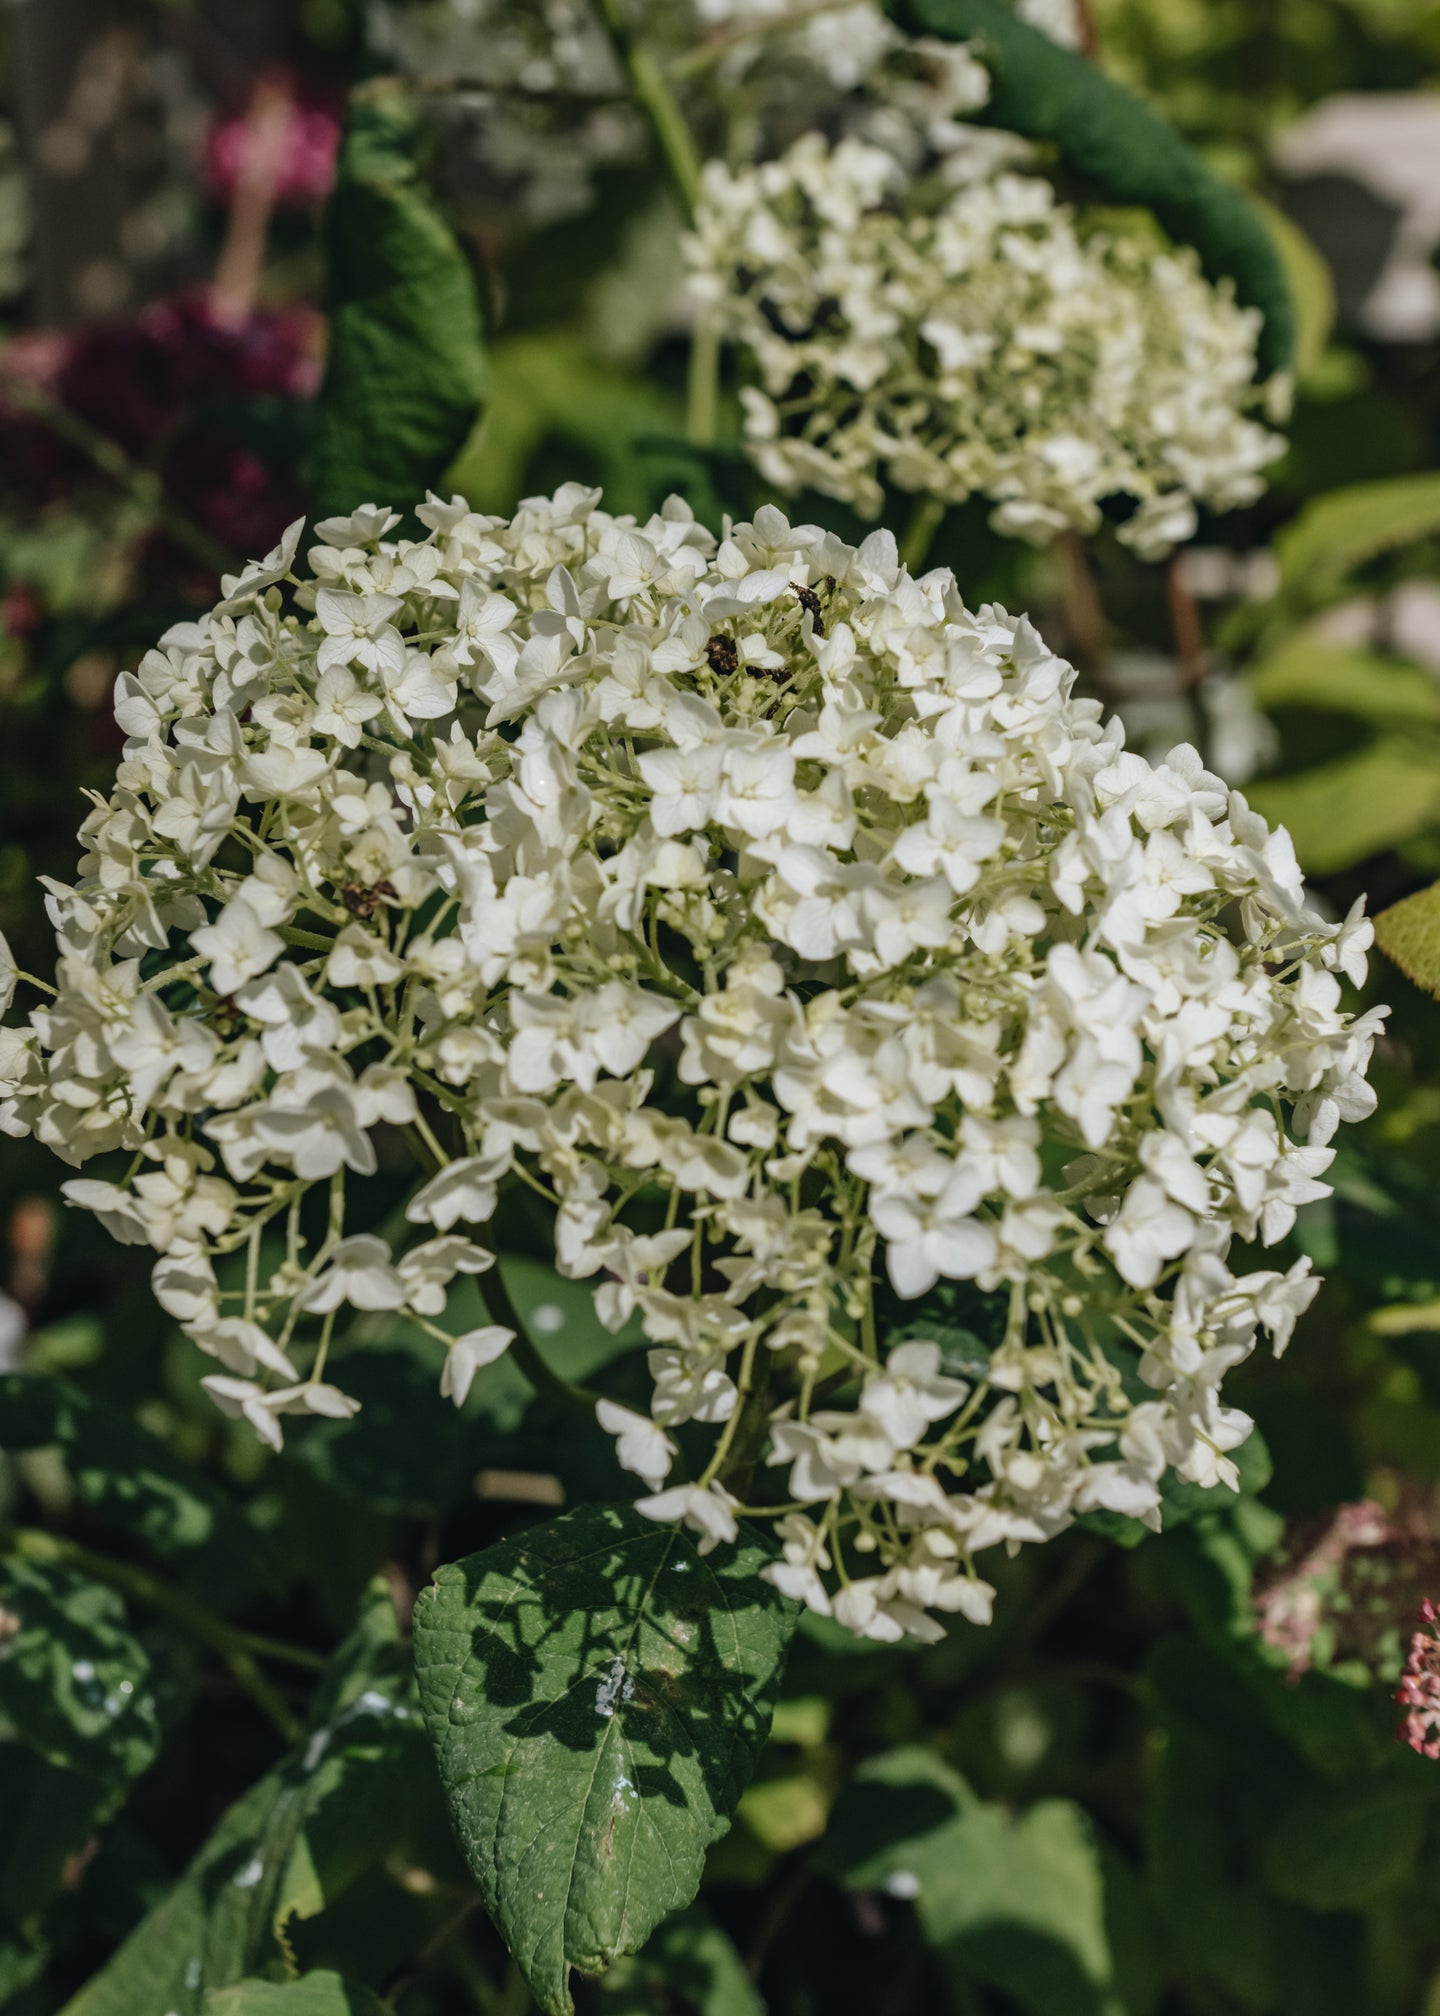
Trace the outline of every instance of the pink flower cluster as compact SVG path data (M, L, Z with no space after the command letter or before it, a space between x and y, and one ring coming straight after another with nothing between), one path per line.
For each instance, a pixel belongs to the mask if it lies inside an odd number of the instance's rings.
M1419 1608L1420 1627L1414 1632L1395 1700L1406 1710L1396 1735L1420 1755L1440 1760L1440 1607L1427 1598Z
M238 184L262 170L277 204L303 205L324 202L333 184L340 129L335 111L326 105L290 96L277 132L247 113L214 121L204 144L204 175L212 195L228 200ZM263 149L268 157L261 164L255 157Z

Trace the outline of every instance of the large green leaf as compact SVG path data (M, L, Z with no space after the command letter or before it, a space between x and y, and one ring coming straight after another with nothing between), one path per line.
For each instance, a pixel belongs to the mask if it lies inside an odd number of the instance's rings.
M286 1985L254 1980L205 1994L202 2016L386 2016L386 2007L372 1991L348 1982L333 1972L314 1972Z
M1276 540L1275 549L1281 572L1282 592L1306 604L1334 600L1357 570L1379 556L1440 534L1440 474L1431 472L1355 485L1312 500Z
M1440 817L1440 751L1424 741L1394 733L1381 736L1352 753L1291 776L1269 778L1247 786L1246 797L1270 823L1288 828L1302 866L1312 874L1336 873L1406 841Z
M423 166L428 136L419 106L397 81L384 78L355 91L326 222L327 302L331 320L329 367L318 399L312 485L315 514L346 513L369 501L406 509L439 482L473 430L485 393L485 359L479 293L464 251L432 200Z
M1174 238L1195 247L1208 274L1233 278L1239 298L1261 310L1265 319L1261 364L1269 372L1289 366L1295 347L1296 317L1283 259L1261 215L1242 193L1219 179L1171 126L1096 66L1019 19L1010 0L891 0L891 10L906 29L974 43L992 79L991 99L980 116L1008 130L1057 145L1067 166L1109 202L1149 208Z
M233 1986L280 1956L278 1937L291 1917L314 1915L404 1840L424 1802L436 1796L434 1773L417 1708L409 1700L408 1660L387 1591L373 1593L357 1628L335 1656L296 1751L233 1805L165 1900L145 1919L100 1973L66 2006L65 2016L202 2016L205 1991Z
M767 1555L749 1540L701 1556L692 1537L625 1508L583 1509L440 1571L416 1607L415 1650L420 1694L460 1838L493 1917L541 2004L553 2016L569 2016L571 1967L599 1974L617 1957L637 1950L665 1915L690 1903L698 1886L706 1849L724 1833L768 1733L779 1675L797 1611L759 1576Z
M0 1566L0 1710L19 1736L50 1763L108 1781L127 1781L147 1769L159 1748L160 1728L147 1655L129 1628L124 1603L115 1591L56 1566L11 1558Z
M962 1980L997 1987L1030 2016L1132 2016L1146 1998L1129 1988L1112 1934L1113 1901L1107 1893L1107 1855L1083 1809L1066 1800L1046 1800L1019 1814L979 1799L964 1780L930 1750L906 1746L864 1764L842 1797L819 1855L822 1868L847 1886L912 1899L926 1938Z
M1376 941L1381 949L1415 984L1440 997L1440 882L1384 910L1375 920Z
M211 1595L264 1584L274 1570L267 1543L227 1495L148 1432L125 1409L90 1395L62 1377L33 1373L0 1375L0 1448L14 1451L58 1447L78 1498L101 1517L136 1534L156 1554L202 1576Z

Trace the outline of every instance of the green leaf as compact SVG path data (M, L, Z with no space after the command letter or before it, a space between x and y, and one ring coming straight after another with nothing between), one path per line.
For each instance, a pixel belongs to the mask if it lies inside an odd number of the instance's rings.
M486 380L482 320L476 284L464 251L431 198L423 167L427 136L420 108L397 81L383 78L354 92L325 229L331 355L317 407L312 489L316 515L347 513L365 502L391 503L405 511L440 481L473 430L484 397Z
M1357 569L1384 554L1440 533L1440 474L1428 473L1354 485L1313 500L1275 540L1275 553L1280 567L1282 594L1309 605L1335 601Z
M1324 643L1310 630L1302 630L1250 669L1246 678L1254 698L1264 709L1306 708L1383 723L1432 723L1440 718L1440 687L1424 668L1370 652L1346 649Z
M331 1972L313 1972L291 1983L273 1984L262 1981L248 1981L226 1989L206 1993L203 2004L203 2016L387 2016L386 2007L374 1993Z
M701 1556L692 1537L625 1508L585 1508L442 1570L415 1609L415 1653L420 1695L459 1835L490 1912L549 2016L570 2016L570 1968L598 1975L620 1955L637 1951L663 1917L693 1900L707 1848L725 1832L769 1730L781 1667L798 1612L759 1576L768 1555L749 1540Z
M148 1657L129 1629L124 1603L114 1591L57 1566L12 1559L0 1567L0 1709L20 1737L51 1764L108 1781L128 1781L147 1769L159 1749L160 1731Z
M820 1856L821 1866L848 1886L912 1898L925 1937L962 1981L983 1983L1008 1995L1029 2016L1132 2016L1110 1937L1105 1852L1085 1812L1068 1800L1045 1800L1019 1815L979 1799L965 1782L929 1750L917 1747L894 1750L862 1767L839 1804ZM1128 1911L1135 1901L1131 1885L1124 1900Z
M1409 840L1440 816L1440 751L1415 738L1386 733L1353 753L1292 776L1269 778L1247 786L1246 798L1273 825L1283 825L1290 832L1301 864L1309 873L1323 875L1339 872Z
M1401 1882L1419 1858L1430 1810L1429 1786L1411 1781L1372 1777L1340 1785L1315 1786L1288 1808L1266 1844L1263 1857L1264 1875L1276 1895L1321 1911L1358 1908L1376 1901Z
M289 1918L314 1913L403 1842L437 1789L418 1710L411 1705L407 1657L388 1592L378 1584L356 1628L334 1657L296 1750L229 1809L175 1887L65 2009L64 2016L201 2016L206 1990L231 1987L282 1956L278 1936Z
M79 1500L100 1517L136 1534L159 1557L193 1569L212 1592L263 1586L275 1568L266 1543L231 1499L140 1425L127 1410L90 1395L61 1377L27 1372L0 1376L0 1448L17 1451L58 1446Z
M699 2016L765 2016L765 2005L729 1937L701 1908L693 1907L667 1920L638 1957L621 1960L603 1979L601 2007L605 2016L669 2016L676 2008L676 1999Z
M1413 983L1440 997L1440 882L1382 911L1375 920L1376 943Z
M1148 207L1174 239L1193 245L1211 277L1230 276L1241 300L1261 309L1265 322L1260 361L1266 374L1289 367L1295 351L1296 317L1284 261L1261 215L1242 193L1219 179L1170 125L1079 53L1062 47L1018 18L1010 0L892 0L891 11L907 30L972 42L992 79L991 96L980 117L998 126L1059 147L1066 165L1110 203Z

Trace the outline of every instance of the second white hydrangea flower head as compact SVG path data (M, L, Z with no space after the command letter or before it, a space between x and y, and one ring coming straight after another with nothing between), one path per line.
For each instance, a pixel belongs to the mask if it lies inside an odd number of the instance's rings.
M888 151L852 137L835 144L809 133L779 160L739 171L711 161L688 254L700 310L748 355L759 382L744 392L747 446L765 478L787 492L809 487L878 515L887 486L952 503L989 498L999 531L1043 542L1066 528L1093 534L1109 501L1128 507L1117 536L1150 559L1194 536L1201 506L1224 512L1255 501L1284 442L1263 423L1266 402L1284 401L1285 387L1255 384L1260 315L1203 277L1195 253L1083 223L1029 165L1029 149L1013 136L968 129L949 157L943 182L916 182Z

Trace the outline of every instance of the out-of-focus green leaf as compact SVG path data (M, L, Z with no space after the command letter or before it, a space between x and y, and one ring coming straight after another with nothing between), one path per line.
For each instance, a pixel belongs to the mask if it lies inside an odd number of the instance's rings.
M1110 1935L1103 1850L1086 1813L1068 1800L1046 1800L1018 1815L979 1799L965 1782L929 1750L905 1746L863 1765L841 1800L819 1858L821 1866L849 1888L881 1890L913 1901L925 1936L962 1979L998 1988L1031 2016L1133 2016L1134 2000L1122 1991Z
M591 1506L441 1570L415 1609L415 1651L421 1698L460 1838L489 1910L541 2005L552 2016L570 2016L570 1969L596 1974L642 1945L659 1921L694 1898L707 1848L724 1834L768 1732L783 1659L798 1611L759 1576L767 1555L749 1540L702 1555L687 1532L651 1521L628 1508Z
M493 387L482 424L446 479L479 510L510 512L520 497L566 480L587 480L604 489L607 510L645 515L660 502L643 443L680 425L680 403L650 381L604 360L577 335L567 330L512 336L495 343L492 354Z
M1334 874L1406 841L1440 817L1440 752L1412 738L1386 733L1354 753L1291 776L1265 779L1246 787L1248 800L1271 824L1288 828L1302 866L1312 874Z
M729 1937L697 1906L677 1914L664 1923L639 1956L618 1961L603 1980L600 2006L606 2016L670 2016L678 2000L698 2016L765 2016L765 2005Z
M1265 1845L1262 1868L1274 1894L1321 1911L1356 1908L1373 1902L1401 1880L1419 1854L1433 1802L1429 1785L1406 1774L1402 1780L1386 1775L1341 1784L1316 1786L1287 1808Z
M1376 942L1382 950L1415 984L1440 997L1440 882L1379 913L1375 921Z
M202 2016L386 2016L385 2006L372 1991L346 1981L333 1972L314 1972L290 1983L276 1984L263 1981L247 1981L230 1988L206 1993Z
M1379 556L1440 533L1440 474L1428 473L1356 485L1313 500L1279 536L1274 546L1281 573L1282 593L1294 601L1316 605L1335 600L1357 570Z
M327 302L331 320L329 364L317 405L312 488L316 515L347 513L369 501L407 510L438 483L472 431L486 391L486 367L478 289L464 251L432 200L423 165L428 138L417 102L393 78L362 85L354 94L326 222Z
M1302 630L1250 669L1247 678L1253 696L1265 709L1306 708L1349 715L1382 723L1431 723L1440 718L1440 686L1423 668L1372 653L1335 647Z
M20 1736L51 1764L109 1781L127 1781L147 1769L157 1753L160 1729L147 1654L129 1629L124 1602L114 1591L57 1566L11 1558L0 1564L0 1711Z
M211 1591L255 1588L273 1575L274 1564L263 1536L248 1523L234 1501L118 1406L92 1396L59 1376L25 1373L0 1375L0 1448L14 1451L58 1447L79 1499L102 1518L138 1535L155 1554L202 1575Z
M419 1713L409 1699L408 1657L387 1591L375 1590L356 1629L334 1657L295 1752L230 1808L175 1887L65 2009L65 2016L202 2015L206 1990L230 1987L281 1956L277 1936L291 1917L311 1914L333 1901L357 1876L393 1851L437 1790Z
M992 80L991 98L979 116L1007 130L1056 144L1070 168L1110 202L1149 208L1174 238L1195 247L1208 274L1233 278L1239 297L1263 313L1262 367L1269 373L1289 367L1294 358L1296 319L1284 262L1262 216L1240 191L1219 179L1176 130L1098 67L1022 21L1008 0L892 0L891 11L910 30L973 43Z
M1337 310L1336 287L1328 264L1309 237L1282 209L1257 197L1253 201L1271 235L1284 268L1295 312L1296 330L1293 358L1294 374L1302 384L1319 365L1326 352L1335 325Z

